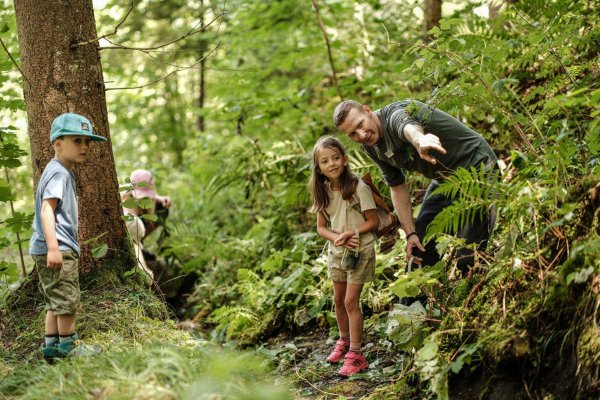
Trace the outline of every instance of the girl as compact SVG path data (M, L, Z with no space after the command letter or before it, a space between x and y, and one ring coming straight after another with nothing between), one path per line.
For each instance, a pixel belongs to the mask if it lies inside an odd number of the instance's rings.
M321 137L313 149L313 162L310 186L313 202L312 210L317 213L317 231L320 236L330 241L328 260L328 273L333 282L335 310L340 336L332 352L326 360L330 363L337 363L344 357L344 363L338 374L346 377L368 369L368 363L361 353L361 344L363 332L363 318L360 308L360 295L364 284L373 280L374 275L375 257L374 245L375 239L373 232L378 226L376 207L369 187L352 173L348 164L348 158L339 140L333 137Z
M142 220L141 216L145 214L155 215L157 207L169 208L171 204L171 199L167 196L161 196L156 193L154 180L152 174L146 170L139 169L132 172L130 178L131 189L120 193L122 204L130 199L141 200L145 198L150 199L150 208L146 209L142 208L139 203L133 208L122 207L126 217L126 226L131 236L133 242L134 252L139 265L151 278L154 278L154 274L145 261L142 240L158 227L158 223L147 219Z

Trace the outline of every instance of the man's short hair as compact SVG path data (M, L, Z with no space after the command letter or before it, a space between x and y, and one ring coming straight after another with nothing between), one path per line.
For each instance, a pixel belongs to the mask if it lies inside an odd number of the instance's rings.
M339 103L334 110L333 119L335 126L338 127L343 124L350 110L354 108L361 109L363 105L353 100L346 100Z

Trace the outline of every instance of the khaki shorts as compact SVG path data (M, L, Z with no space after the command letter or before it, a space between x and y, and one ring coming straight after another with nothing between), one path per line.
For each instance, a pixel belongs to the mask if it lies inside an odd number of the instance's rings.
M360 262L357 268L353 270L348 270L341 268L341 263L342 255L333 255L330 251L328 255L328 274L330 279L337 282L345 282L355 284L362 284L373 281L375 268L376 258L374 246L369 247L361 252L361 257Z
M32 255L39 274L39 287L46 303L46 310L53 311L56 315L71 314L75 314L79 306L80 298L79 275L78 271L79 255L74 251L61 251L63 259L63 264L61 269L51 269L47 268L47 255Z

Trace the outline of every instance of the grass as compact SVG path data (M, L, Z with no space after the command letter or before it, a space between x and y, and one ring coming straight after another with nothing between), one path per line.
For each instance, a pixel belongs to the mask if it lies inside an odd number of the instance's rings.
M269 365L250 354L238 354L218 348L212 344L188 338L183 333L178 342L166 344L161 342L147 343L137 348L120 344L99 355L62 360L53 365L40 362L21 366L0 383L1 398L37 399L44 398L78 399L91 397L99 399L191 399L212 398L257 399L286 399L290 397L283 388L273 385L268 378Z
M67 358L50 365L42 360L39 347L43 337L43 305L35 292L35 285L29 282L8 298L2 306L5 330L0 338L0 399L84 399L202 399L207 398L250 399L289 399L291 394L283 387L275 383L271 373L271 363L266 358L250 353L235 351L197 338L187 332L177 329L174 322L168 319L167 308L149 289L107 284L93 290L82 290L82 306L78 316L78 331L84 344L101 345L104 352L92 356Z

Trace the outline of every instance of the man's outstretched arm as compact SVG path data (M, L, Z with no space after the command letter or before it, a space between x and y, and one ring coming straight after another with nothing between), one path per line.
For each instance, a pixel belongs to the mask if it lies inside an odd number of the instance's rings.
M404 136L417 150L421 158L435 165L437 162L435 158L429 154L430 150L435 150L445 155L447 151L443 148L439 139L435 134L426 134L421 126L417 124L409 123L404 126L403 130Z

